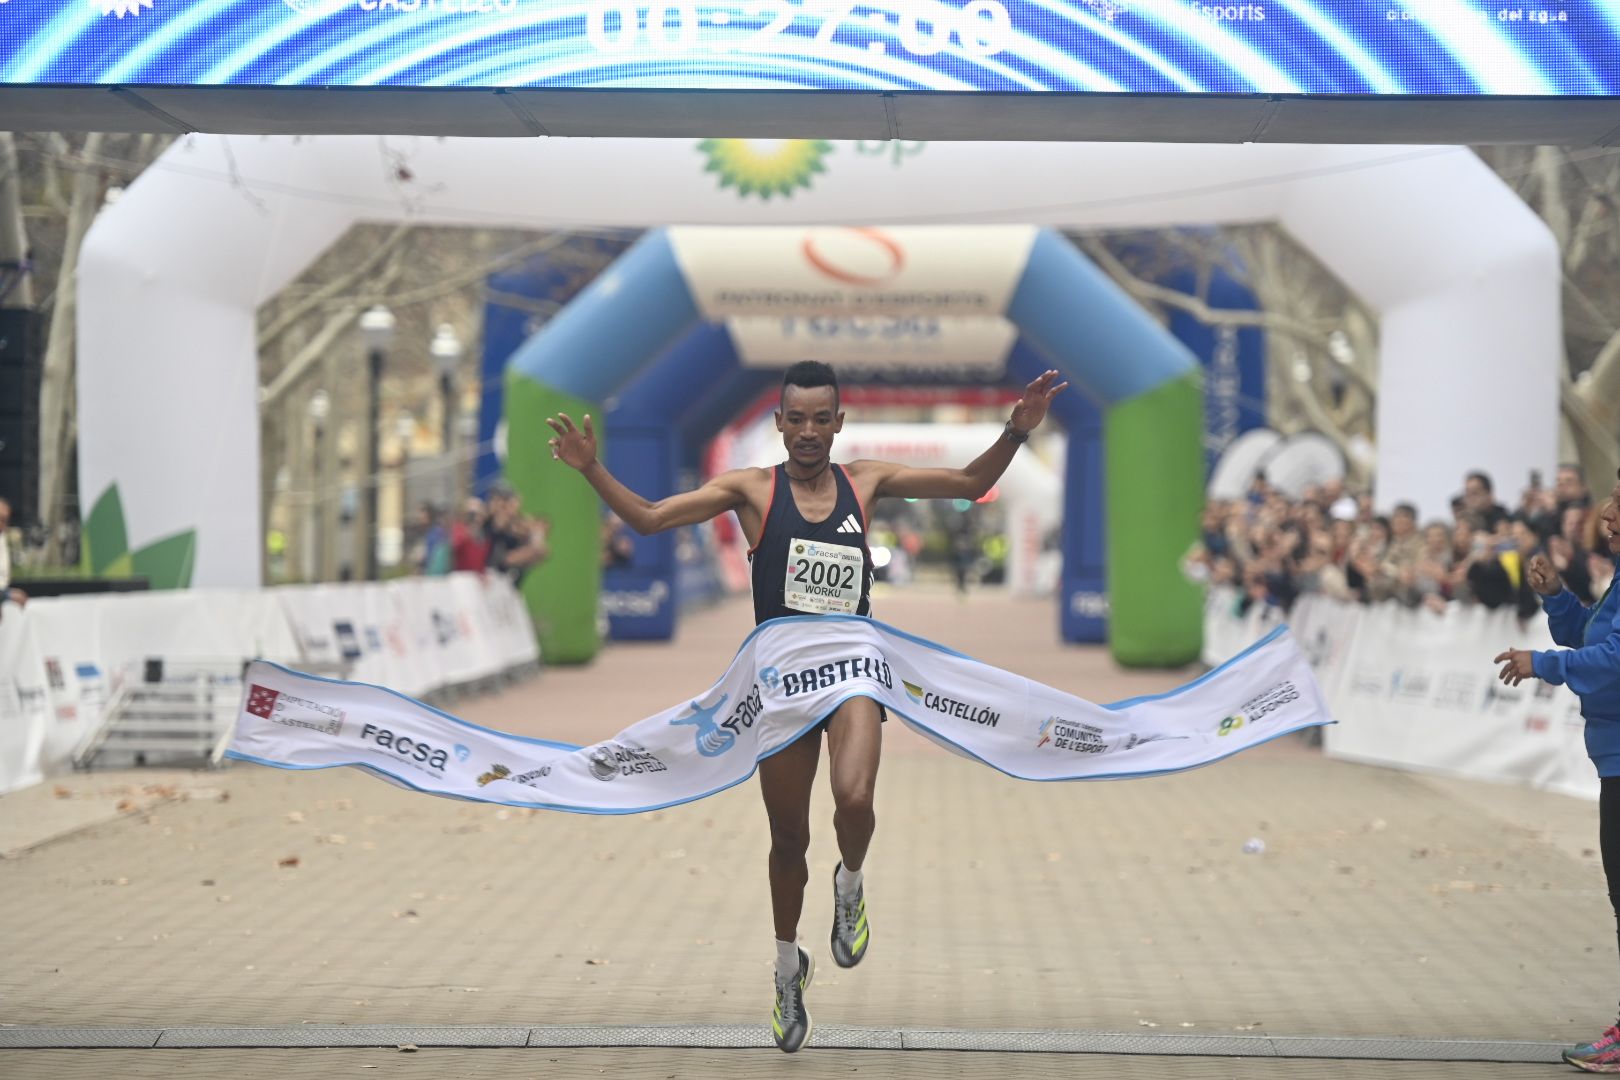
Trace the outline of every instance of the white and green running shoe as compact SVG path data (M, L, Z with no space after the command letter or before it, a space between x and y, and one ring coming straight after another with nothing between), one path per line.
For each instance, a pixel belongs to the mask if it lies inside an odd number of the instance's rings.
M772 1022L773 1035L777 1046L785 1053L793 1053L801 1049L811 1034L813 1023L804 1001L804 995L813 978L813 957L801 947L798 951L799 963L797 974L785 985L778 980L776 987L776 1000Z
M831 952L836 963L841 967L847 968L855 966L863 958L869 942L870 934L864 898L864 886L858 887L853 896L847 898L839 896L837 888L837 870L842 868L841 862L834 874L834 890L835 910L831 935Z

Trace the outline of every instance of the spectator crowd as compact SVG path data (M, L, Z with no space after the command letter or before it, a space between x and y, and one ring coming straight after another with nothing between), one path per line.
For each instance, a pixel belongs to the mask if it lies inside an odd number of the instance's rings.
M548 557L549 519L524 515L517 495L508 488L495 488L486 501L475 497L467 499L459 516L453 517L428 503L421 506L407 535L407 550L415 573L439 576L454 571L493 572L503 574L517 587L530 569Z
M1452 500L1450 519L1421 522L1411 504L1396 504L1387 515L1376 513L1370 495L1350 495L1339 480L1308 489L1292 501L1259 477L1243 500L1211 501L1203 512L1201 538L1184 561L1184 571L1195 581L1238 588L1241 611L1259 603L1287 610L1302 596L1313 594L1362 603L1391 602L1439 610L1449 602L1476 603L1492 608L1512 606L1525 618L1539 608L1525 570L1532 555L1544 553L1570 589L1587 605L1611 579L1614 567L1599 540L1597 516L1579 468L1561 465L1550 488L1534 473L1513 510L1497 502L1491 477L1480 471L1466 475L1463 492Z

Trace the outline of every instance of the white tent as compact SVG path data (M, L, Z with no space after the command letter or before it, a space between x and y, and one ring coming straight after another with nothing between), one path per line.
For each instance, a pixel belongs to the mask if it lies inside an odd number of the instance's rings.
M121 493L130 547L191 527L197 530L195 585L253 585L260 576L255 310L356 222L387 220L532 227L835 223L866 224L1019 222L1065 227L1154 226L1278 220L1381 316L1378 501L1414 500L1425 513L1440 513L1467 469L1483 467L1506 482L1530 468L1551 469L1556 455L1561 336L1558 256L1549 230L1475 155L1459 148L941 142L901 156L877 144L827 144L802 190L766 201L721 186L692 142L681 140L494 140L190 136L175 145L99 217L86 239L80 265L78 372L81 500L88 506L114 482Z

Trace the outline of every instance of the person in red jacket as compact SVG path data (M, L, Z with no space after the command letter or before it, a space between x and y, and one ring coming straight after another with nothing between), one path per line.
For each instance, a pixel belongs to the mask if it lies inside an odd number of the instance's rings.
M474 497L467 500L461 518L452 525L451 535L452 566L455 571L482 572L486 567L490 550L490 538L487 526L487 511L482 500Z

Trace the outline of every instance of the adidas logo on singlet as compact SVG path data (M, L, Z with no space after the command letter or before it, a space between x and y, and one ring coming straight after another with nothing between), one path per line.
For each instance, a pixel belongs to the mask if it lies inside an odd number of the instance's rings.
M862 526L851 512L846 518L838 527L836 531L841 534L853 533L858 534L863 532Z

